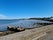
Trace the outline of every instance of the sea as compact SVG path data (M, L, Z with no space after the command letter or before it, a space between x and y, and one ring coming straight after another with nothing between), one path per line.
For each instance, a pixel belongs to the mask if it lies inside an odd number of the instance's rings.
M0 19L0 31L4 31L8 30L7 27L10 26L16 27L14 26L18 27L19 25L19 27L28 28L33 28L34 24L36 28L37 24L38 23L42 23L40 22L45 23L45 22L48 23L52 23L52 22L40 20L17 20L19 19L15 20L5 20L7 19L3 20L5 19Z

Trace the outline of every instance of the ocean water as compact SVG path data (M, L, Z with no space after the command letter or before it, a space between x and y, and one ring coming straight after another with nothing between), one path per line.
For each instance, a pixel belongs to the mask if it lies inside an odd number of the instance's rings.
M4 31L7 30L7 26L13 26L14 28L14 26L18 27L19 25L19 27L28 28L33 28L34 24L36 28L38 22L39 23L46 23L44 22L48 23L52 23L52 22L39 20L0 20L0 31Z

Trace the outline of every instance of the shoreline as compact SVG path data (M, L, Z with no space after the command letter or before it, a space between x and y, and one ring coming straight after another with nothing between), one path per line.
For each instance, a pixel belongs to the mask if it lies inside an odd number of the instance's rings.
M17 33L16 31L10 31L10 30L6 30L6 31L0 31L0 38L2 36L10 35L11 34ZM37 27L33 27L33 28L25 28L24 32L26 30L33 30L33 29L38 29L38 28L44 27L44 26L48 26L48 25L38 25ZM20 32L23 32L23 31L20 31ZM18 33L19 33L19 32Z
M19 40L31 40L43 34L51 31L52 29L53 31L53 25L47 25L49 26L44 26L39 28L35 28L33 29L27 30L20 32L18 32L4 36L0 37L0 40L16 40L14 39Z

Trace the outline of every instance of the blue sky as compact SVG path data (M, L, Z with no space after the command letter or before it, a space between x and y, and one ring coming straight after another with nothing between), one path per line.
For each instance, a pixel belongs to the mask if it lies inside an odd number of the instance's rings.
M37 17L48 17L53 16L53 0L0 0L0 19L13 19L24 18Z

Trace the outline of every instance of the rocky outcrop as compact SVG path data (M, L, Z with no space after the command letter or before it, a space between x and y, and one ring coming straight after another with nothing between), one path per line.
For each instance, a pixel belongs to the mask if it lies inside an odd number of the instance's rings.
M8 26L7 29L11 31L14 31L16 29L14 27L10 26Z
M11 31L16 31L17 32L26 30L24 28L20 27L16 27L8 26L7 29Z

